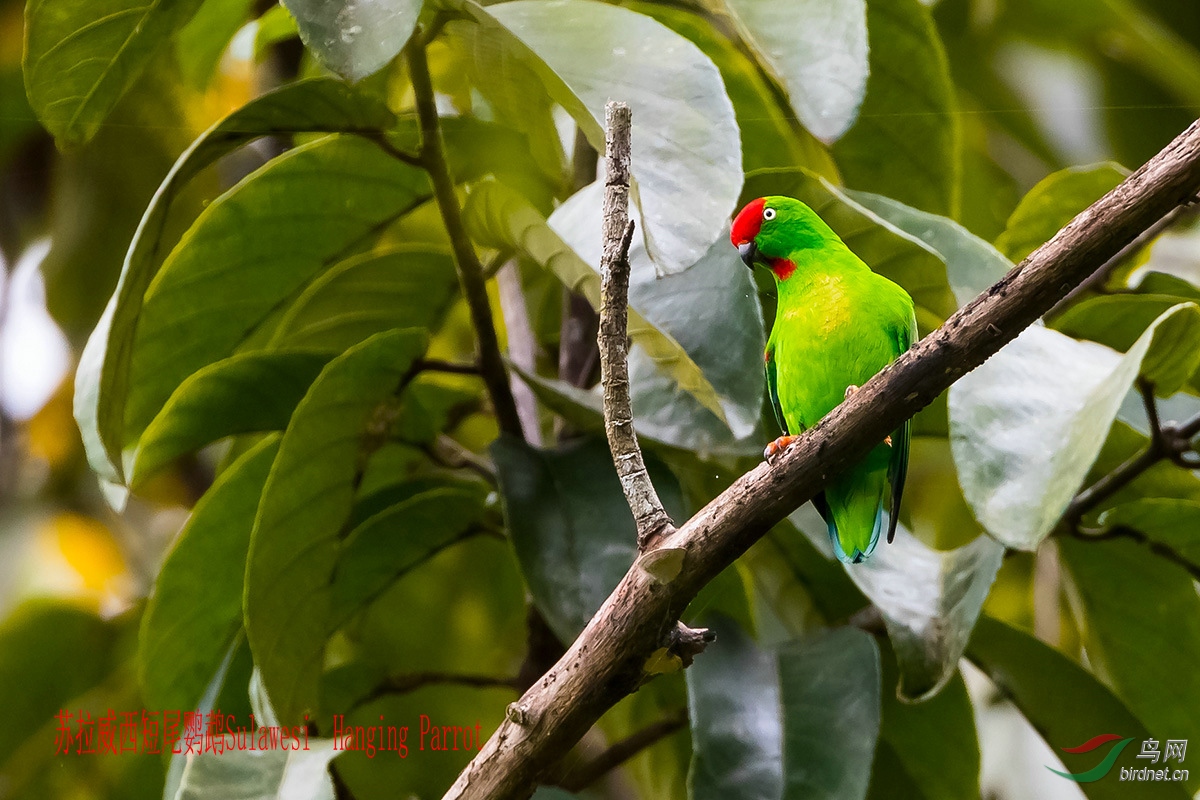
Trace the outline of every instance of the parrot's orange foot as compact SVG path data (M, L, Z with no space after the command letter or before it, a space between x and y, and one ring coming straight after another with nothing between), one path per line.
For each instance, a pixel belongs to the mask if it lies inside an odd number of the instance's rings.
M776 439L772 442L768 444L764 451L764 458L769 464L773 464L778 455L790 447L797 441L799 437L790 435L784 435Z
M844 395L844 399L848 399L858 392L860 387L856 385L849 385L846 389Z
M893 443L892 438L889 434L888 436L886 436L884 441L887 446L891 447Z

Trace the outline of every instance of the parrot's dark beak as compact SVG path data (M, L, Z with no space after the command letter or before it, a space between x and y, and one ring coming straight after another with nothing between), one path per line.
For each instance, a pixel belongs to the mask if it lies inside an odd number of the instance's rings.
M758 254L756 245L752 240L738 245L738 251L741 259L749 269L753 269Z

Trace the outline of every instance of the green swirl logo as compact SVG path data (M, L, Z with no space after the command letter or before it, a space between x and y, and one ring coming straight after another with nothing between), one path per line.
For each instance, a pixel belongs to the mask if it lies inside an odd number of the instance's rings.
M1107 775L1114 765L1121 752L1134 739L1130 738L1124 738L1116 734L1101 734L1076 747L1062 748L1064 752L1076 754L1090 752L1110 742L1118 741L1120 742L1111 748L1103 760L1092 769L1079 773L1062 772L1047 765L1048 769L1060 776L1079 783L1086 783L1095 781Z

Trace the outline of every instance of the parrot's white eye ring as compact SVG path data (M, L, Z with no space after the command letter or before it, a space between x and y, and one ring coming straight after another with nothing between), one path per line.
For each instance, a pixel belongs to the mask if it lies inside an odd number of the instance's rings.
M771 208L764 208L762 215L763 219L768 221L772 220L776 217L776 213L775 209Z

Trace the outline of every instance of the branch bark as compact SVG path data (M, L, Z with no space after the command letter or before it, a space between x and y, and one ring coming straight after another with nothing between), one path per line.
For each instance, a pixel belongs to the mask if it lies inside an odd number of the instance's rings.
M685 608L701 589L792 510L813 497L832 475L866 454L870 448L1040 317L1058 300L1141 233L1200 189L1200 120L1125 181L1081 214L983 294L964 307L805 434L773 466L760 463L660 544L685 550L682 568L675 580L662 584L640 569L631 569L561 659L518 702L521 713L508 716L446 794L444 798L528 798L538 781L607 709L646 679L642 668L649 654L661 646Z
M625 103L609 102L606 107L606 169L603 214L603 248L601 260L602 293L598 341L600 353L605 431L620 481L637 526L639 551L645 552L652 543L675 530L649 477L633 425L627 362L629 340L627 332L630 267L628 255L634 225L628 217L631 147L631 111Z
M522 426L501 354L487 291L483 267L465 229L454 183L445 156L442 133L426 56L424 37L419 30L413 37L406 50L421 133L420 162L429 174L438 207L448 232L462 290L468 305L479 346L480 373L488 390L500 430L523 439Z

